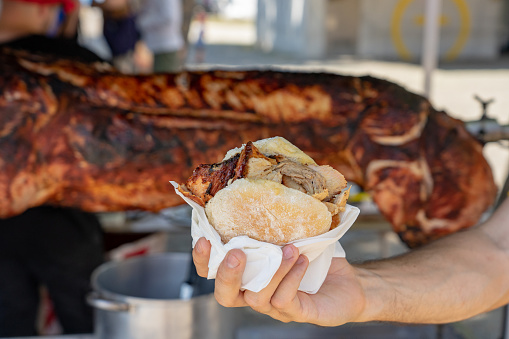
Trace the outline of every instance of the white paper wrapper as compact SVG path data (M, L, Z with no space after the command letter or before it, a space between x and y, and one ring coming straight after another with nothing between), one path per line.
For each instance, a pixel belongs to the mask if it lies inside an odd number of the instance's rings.
M247 257L246 267L242 279L242 289L258 292L267 286L281 264L282 258L282 246L272 244L255 240L245 236L234 237L227 244L223 244L219 235L209 223L205 213L205 209L193 201L185 197L178 191L176 182L170 181L175 188L176 193L180 196L193 208L191 233L193 240L193 248L200 237L205 237L212 245L210 258L208 266L208 279L216 278L217 269L230 249L242 249ZM324 282L333 257L345 257L345 252L338 241L351 226L359 215L359 208L346 204L346 209L341 216L341 223L335 229L321 235L295 241L291 243L298 248L300 253L306 255L309 260L309 265L305 275L299 287L301 291L312 294L316 293Z

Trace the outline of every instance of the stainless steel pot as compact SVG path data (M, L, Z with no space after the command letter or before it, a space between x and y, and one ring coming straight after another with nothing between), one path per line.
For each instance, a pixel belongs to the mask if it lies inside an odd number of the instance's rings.
M89 304L95 308L95 333L98 339L166 339L170 338L195 339L233 338L234 324L234 312L219 305L211 292L196 296L187 300L179 299L181 288L189 273L191 257L188 253L166 253L133 258L118 262L109 262L102 265L94 271L92 278L93 292L87 298Z

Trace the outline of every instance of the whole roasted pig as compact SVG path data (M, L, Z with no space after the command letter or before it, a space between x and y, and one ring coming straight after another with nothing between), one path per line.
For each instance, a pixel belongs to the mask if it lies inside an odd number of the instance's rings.
M462 122L434 109L426 99L390 82L370 77L353 77L334 74L269 71L203 71L137 76L122 75L103 63L87 64L71 60L4 50L0 58L0 217L7 217L20 213L30 207L45 204L79 207L93 212L138 209L154 211L183 203L168 181L183 182L199 164L221 159L226 151L248 141L279 135L289 140L318 162L330 165L371 193L382 214L388 219L401 239L413 248L441 236L474 225L494 200L496 189L490 168L482 153L482 145L467 133Z

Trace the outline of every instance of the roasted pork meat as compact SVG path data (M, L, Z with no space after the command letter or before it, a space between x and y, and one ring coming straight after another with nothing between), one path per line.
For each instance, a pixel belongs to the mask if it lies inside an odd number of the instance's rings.
M195 167L201 164L219 162L226 151L249 141L279 135L290 141L321 164L328 164L371 193L381 212L391 223L395 232L412 248L439 237L473 225L494 201L496 189L490 168L482 153L482 145L467 132L462 122L434 109L426 99L390 82L370 77L341 76L336 74L271 71L232 71L216 70L134 76L122 75L107 65L99 63L88 64L73 60L3 49L0 58L0 217L14 216L33 206L48 204L78 207L92 212L138 209L154 211L184 203L167 181L184 182Z

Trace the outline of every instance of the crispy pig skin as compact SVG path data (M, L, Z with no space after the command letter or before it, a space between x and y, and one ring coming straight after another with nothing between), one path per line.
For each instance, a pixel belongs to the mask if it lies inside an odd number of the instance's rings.
M370 77L356 77L333 74L268 71L230 71L216 70L135 76L121 75L106 64L85 64L78 61L3 49L0 57L0 217L14 216L31 207L46 204L78 207L92 212L137 209L155 211L184 203L167 181L184 182L199 164L219 162L227 151L249 141L278 135L284 137L309 155L319 164L330 165L343 174L348 181L357 183L372 194L382 214L392 223L394 231L411 247L416 247L439 237L473 225L494 201L496 189L490 168L482 153L482 146L466 131L462 122L434 109L426 99L390 82Z
M188 191L189 191L194 195L200 198L203 203L202 207L209 200L221 189L227 186L229 180L235 177L236 170L239 164L239 155L220 163L212 164L203 164L199 166L194 170L192 175L184 184Z
M216 164L201 164L194 170L192 175L187 179L180 190L183 194L197 202L204 207L207 202L220 190L227 186L231 182L237 179L246 177L248 167L248 163L251 158L263 158L268 159L249 141L244 149L240 153L229 159Z

